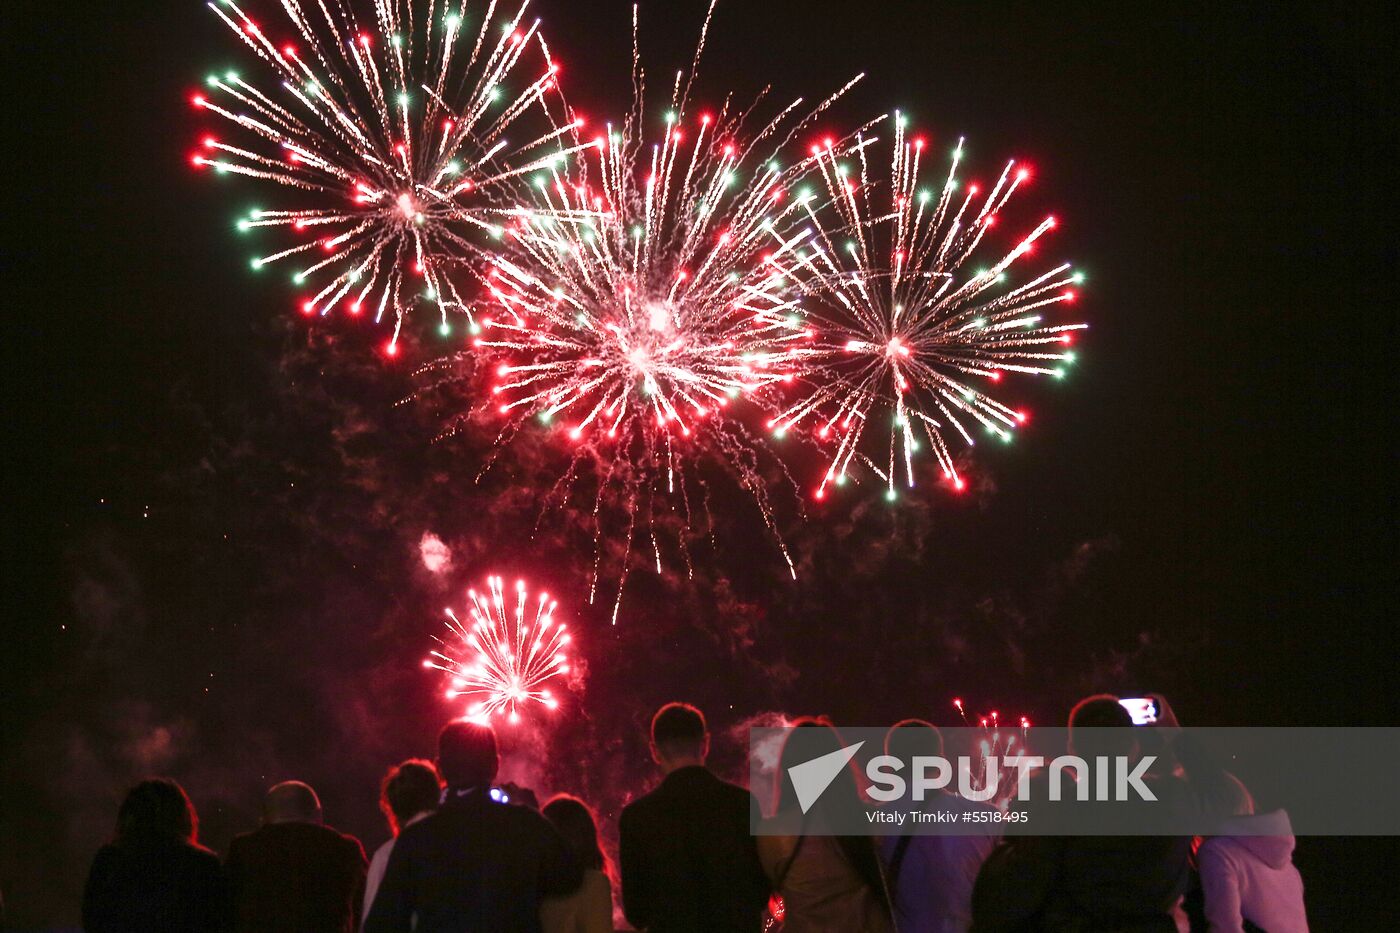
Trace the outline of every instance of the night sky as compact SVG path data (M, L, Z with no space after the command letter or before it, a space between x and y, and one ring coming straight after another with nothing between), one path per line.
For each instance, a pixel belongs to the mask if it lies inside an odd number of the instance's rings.
M386 833L374 804L379 774L402 756L430 754L432 736L453 711L420 663L445 606L492 569L556 592L579 635L580 671L559 714L508 739L511 772L547 791L575 791L597 804L607 824L649 778L643 724L660 701L690 699L710 712L721 769L741 766L743 724L767 712L828 713L839 722L876 725L914 714L952 725L951 699L1059 724L1075 699L1094 690L1165 692L1188 725L1396 724L1400 707L1395 671L1394 220L1385 205L1396 155L1395 94L1381 37L1394 34L1393 15L1268 7L1245 16L1218 5L863 3L729 0L717 14L697 96L822 96L861 70L869 77L822 120L837 131L899 106L940 145L966 135L971 160L987 175L1015 156L1036 166L1019 216L1063 219L1048 247L1088 273L1078 312L1092 324L1070 379L1006 382L1034 419L1012 446L977 449L968 496L931 488L891 508L868 486L780 520L800 569L794 584L755 516L715 473L715 541L697 550L695 576L634 574L617 628L586 598L591 546L572 513L539 515L538 495L560 468L547 437L529 442L476 483L489 435L432 443L453 402L440 392L400 406L421 384L413 370L453 347L434 336L388 363L374 350L387 334L357 321L303 322L286 276L249 272L250 244L232 226L249 204L275 201L265 189L191 171L186 157L210 122L186 103L206 72L245 60L203 3L4 4L0 31L6 65L7 276L6 613L0 663L0 889L19 924L71 924L88 859L111 830L121 792L145 773L170 774L190 789L212 847L254 826L261 790L278 779L305 778L322 793L329 821L376 846ZM622 114L628 97L629 4L538 0L569 96L588 115ZM1317 929L1379 917L1395 906L1373 898L1376 844L1304 839L1298 855ZM689 61L704 4L658 0L643 6L643 56L657 79ZM418 550L428 532L452 548L451 570L429 573Z

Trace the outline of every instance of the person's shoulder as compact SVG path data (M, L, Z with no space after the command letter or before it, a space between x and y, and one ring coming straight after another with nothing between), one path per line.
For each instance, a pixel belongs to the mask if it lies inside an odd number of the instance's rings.
M219 865L219 856L210 849L197 843L189 843L183 846L184 856L192 862L206 865L210 863Z
M755 795L746 787L714 776L714 793L718 799L723 801L727 807L732 807L735 812L741 811L748 817L760 812L761 808Z
M1212 866L1222 866L1238 862L1244 853L1243 845L1237 839L1227 836L1209 836L1202 839L1196 853L1196 858L1202 869Z
M183 870L190 872L207 881L215 881L224 874L223 864L218 855L210 849L196 843L190 843L182 846L182 856L185 868Z
M108 843L101 846L94 855L91 868L95 871L99 871L111 864L120 858L120 849L113 843Z
M550 823L541 813L529 806L512 804L499 804L502 820L509 826L518 830L541 834L548 834L554 831Z
M634 823L640 819L644 819L657 805L657 797L658 787L653 789L637 797L623 807L619 817L619 824L626 823Z
M360 840L355 836L332 829L336 836L340 847L345 850L347 854L362 861L366 859L364 846Z
M115 845L109 843L102 846L95 853L88 869L88 884L100 888L121 873L121 853Z
M284 836L314 841L319 844L331 846L350 846L361 847L357 838L341 832L328 824L315 822L292 822L278 825L284 827L281 832Z
M1207 837L1202 842L1195 854L1198 872L1203 879L1217 879L1230 876L1238 862L1237 853L1232 850L1231 839L1220 837Z
M359 839L322 823L299 822L278 825L287 827L279 834L285 842L289 842L294 846L324 853L334 852L337 856L352 859L365 860L364 849Z
M262 838L260 829L238 834L233 837L229 844L229 853L230 857L236 854L244 854L251 849L257 848L260 844Z
M715 792L734 800L746 800L752 796L749 790L743 786L726 780L711 772L714 782Z
M266 841L252 840L256 846L268 845L280 850L296 852L303 857L317 860L328 859L342 864L357 863L363 866L367 862L362 844L357 838L322 823L295 822L278 824L263 829L276 831L269 832Z

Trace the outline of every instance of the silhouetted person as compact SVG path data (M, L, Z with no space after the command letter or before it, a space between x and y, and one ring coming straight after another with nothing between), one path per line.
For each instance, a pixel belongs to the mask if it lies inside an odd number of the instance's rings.
M1190 779L1205 786L1202 791L1225 804L1230 816L1217 824L1214 834L1201 838L1196 853L1203 899L1203 920L1212 933L1238 933L1259 929L1274 933L1308 933L1302 877L1291 859L1296 843L1287 811L1276 810L1256 816L1253 798L1242 782L1224 770L1222 761L1189 738L1179 742L1179 758Z
M873 837L834 835L840 824L835 815L856 812L864 806L852 767L844 767L806 812L802 812L790 774L791 767L841 750L845 745L832 724L824 718L796 719L780 754L775 823L790 829L791 834L759 836L758 849L764 870L784 902L783 933L886 933L894 928L880 860Z
M1296 843L1286 810L1276 810L1262 815L1245 815L1220 823L1220 834L1204 839L1197 853L1204 903L1204 911L1211 933L1242 933L1246 930L1259 929L1274 933L1308 933L1301 875L1291 860Z
M172 780L156 779L141 782L129 791L119 809L115 841L99 850L93 862L84 892L82 911L86 933L215 933L223 929L227 910L227 892L223 871L215 854L197 844L197 814L183 789Z
M370 861L365 890L363 915L368 916L387 867L388 860L400 832L430 815L436 810L440 802L442 789L440 777L432 762L419 759L410 759L393 768L385 777L381 786L380 807L388 822L392 836L375 851Z
M542 907L542 919L545 933L610 933L614 930L611 873L611 867L599 843L596 821L591 810L582 800L562 793L549 800L541 811L559 833L583 870L583 880L578 890L571 896L547 900Z
M531 933L541 930L540 905L546 897L571 895L580 884L580 869L557 832L542 815L528 808L499 801L491 786L499 766L496 735L490 726L464 721L449 723L440 734L437 767L448 788L439 811L401 832L389 858L386 873L365 925L367 933Z
M670 703L656 712L651 725L651 753L666 775L655 789L624 808L619 823L622 901L626 917L633 926L654 933L723 933L760 930L770 890L759 861L750 821L758 809L749 791L721 780L704 767L710 739L701 711L686 704Z
M998 843L996 835L924 835L912 834L880 837L879 841L887 866L887 881L900 933L962 933L970 928L972 920L972 892L981 866ZM916 757L943 757L944 745L941 732L932 723L910 718L893 725L885 738L885 752L908 764ZM900 802L909 808L961 812L995 809L990 804L970 801L950 792L940 792L920 803L910 800Z
M985 864L974 892L974 932L1048 930L1130 930L1136 933L1176 933L1180 903L1190 881L1190 836L1070 836L1019 836L1002 842ZM1071 712L1069 723L1069 753L1090 760L1099 756L1126 757L1131 765L1140 759L1139 732L1115 696L1095 695L1080 701ZM1146 781L1161 803L1161 811L1167 815L1186 805L1189 792L1184 782L1171 775L1149 775ZM1062 803L1033 814L1031 826L1055 819L1055 807L1074 807L1074 803ZM1119 804L1108 804L1099 815L1110 817Z
M321 803L310 786L290 780L273 786L264 797L262 828L236 837L231 844L227 865L235 906L235 930L239 933L352 933L356 929L366 876L366 860L360 841L322 825Z

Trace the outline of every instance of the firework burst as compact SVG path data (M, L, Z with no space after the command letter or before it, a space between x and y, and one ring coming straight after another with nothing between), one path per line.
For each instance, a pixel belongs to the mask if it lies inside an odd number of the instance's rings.
M471 602L468 622L462 622L450 607L446 612L448 639L438 639L443 650L433 651L423 666L446 672L450 679L447 699L466 699L465 716L482 722L502 714L511 724L518 723L523 710L536 703L552 711L559 703L545 685L552 679L570 671L568 652L572 641L566 627L552 618L558 604L543 592L532 599L523 581L516 581L514 607L507 604L501 576L489 576L486 595L472 589L467 592Z
M812 335L792 302L786 264L810 231L793 195L794 186L818 164L815 155L787 164L781 156L791 136L846 89L805 112L797 100L752 131L729 101L711 111L692 104L690 87L704 42L704 30L690 72L678 72L666 108L652 113L645 104L645 83L634 48L635 101L630 116L619 125L605 123L595 135L574 133L571 158L554 160L531 175L528 202L507 211L506 251L492 261L483 281L494 307L473 347L494 361L493 406L507 421L506 438L531 420L562 432L580 458L597 463L596 536L604 500L620 501L628 518L619 596L638 528L649 537L658 573L663 560L650 510L660 500L692 526L684 465L711 454L732 469L773 529L765 482L754 469L763 445L726 410L739 398L763 404L773 387L791 379Z
M995 758L1014 767L1001 770L1002 783L991 794L988 801L1005 810L1016 790L1014 765L1028 752L1027 742L1031 726L1029 717L1022 715L1014 725L1001 723L998 711L994 710L977 718L976 727L979 731L970 750L972 757L976 759L977 767L970 772L969 785L976 793L987 792L988 760ZM959 697L952 701L965 726L973 728L973 723Z
M906 486L914 486L914 455L928 444L946 481L957 490L965 486L952 457L950 437L972 446L975 432L1007 442L1028 416L989 394L1007 373L1061 376L1074 361L1073 334L1085 324L1052 322L1046 318L1058 305L1074 302L1081 277L1067 263L1022 274L1040 238L1056 226L1055 217L1047 217L1004 253L987 248L1004 207L1029 177L1029 170L1010 161L990 189L961 181L962 141L952 151L946 174L927 186L923 177L930 161L925 138L908 136L906 118L897 112L888 117L889 176L876 183L870 155L881 140L860 131L845 149L826 143L812 147L825 195L802 200L816 232L790 267L803 293L806 320L819 336L808 349L800 393L768 426L779 433L802 426L828 451L828 464L814 494L821 499L831 484L844 485L854 460L868 465L885 481L888 498L894 499L901 472Z
M294 266L293 281L316 289L300 304L304 314L325 316L338 307L352 314L393 315L394 331L385 351L393 355L406 311L420 302L437 308L440 332L450 334L449 312L465 314L471 327L470 307L447 271L503 232L489 214L518 173L533 170L538 159L555 157L557 139L570 128L554 124L548 109L557 69L534 21L524 19L529 0L505 15L496 15L496 2L468 7L467 0L422 6L411 0L374 0L372 25L362 27L344 0L311 3L283 0L295 42L276 42L234 0L214 0L208 6L259 58L260 71L276 80L260 85L231 70L210 75L207 90L193 96L193 104L223 119L231 131L227 140L210 134L192 159L195 165L272 183L305 203L278 210L255 210L237 223L241 232L266 227L291 229L302 242L251 260L255 270L283 260ZM526 137L513 145L506 132Z

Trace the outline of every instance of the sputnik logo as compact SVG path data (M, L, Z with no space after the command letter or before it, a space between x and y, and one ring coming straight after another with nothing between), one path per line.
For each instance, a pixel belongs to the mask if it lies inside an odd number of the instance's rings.
M787 769L802 811L805 815L865 743L861 742L845 747L791 767Z

